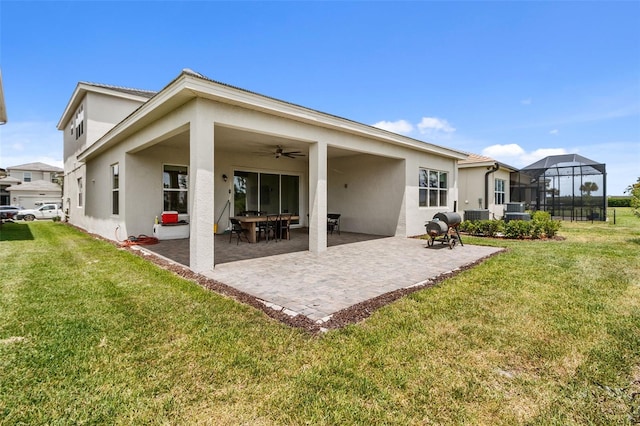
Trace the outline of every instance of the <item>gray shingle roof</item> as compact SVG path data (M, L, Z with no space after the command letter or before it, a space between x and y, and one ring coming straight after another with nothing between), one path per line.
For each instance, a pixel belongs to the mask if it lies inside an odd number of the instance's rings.
M18 185L13 185L7 188L7 191L61 191L62 188L58 184L51 182L43 180L37 180L30 182L24 182Z
M153 91L131 88L104 84L88 82L81 82L81 83L95 87L103 88L141 97L150 98L154 96L158 92Z
M37 171L59 172L63 172L63 169L58 167L49 165L41 162L33 162L35 163L30 163L14 166L7 167L7 170L16 170Z

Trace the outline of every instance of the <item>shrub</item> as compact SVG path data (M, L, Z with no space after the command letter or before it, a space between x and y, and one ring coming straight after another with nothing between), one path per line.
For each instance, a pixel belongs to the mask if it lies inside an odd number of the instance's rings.
M503 221L499 220L482 220L480 221L463 221L460 226L459 230L470 234L476 236L482 236L495 237L499 231L501 232L503 225Z
M538 211L532 214L531 229L530 237L534 238L542 238L546 237L550 238L556 235L560 227L560 221L553 221L549 212L542 211Z
M516 220L511 220L505 223L503 233L506 238L518 239L522 239L531 235L532 225L532 221Z
M460 225L459 230L475 236L479 236L494 237L501 233L506 238L515 238L519 239L528 238L550 238L556 235L560 227L560 221L552 220L550 213L542 211L533 212L531 221L513 220L506 223L502 220L463 221Z
M479 222L478 227L479 227L479 231L482 235L490 237L496 237L497 233L502 231L504 223L502 220L484 220Z
M463 221L459 226L459 231L468 233L472 235L476 235L478 229L477 222L466 220L468 221Z
M608 198L608 207L631 207L631 197L618 197L616 198Z

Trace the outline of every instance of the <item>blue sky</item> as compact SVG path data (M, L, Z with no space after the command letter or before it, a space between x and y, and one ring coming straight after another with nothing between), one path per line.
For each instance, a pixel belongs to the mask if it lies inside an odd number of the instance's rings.
M0 168L36 161L62 166L62 135L55 127L78 81L86 81L159 91L187 67L210 78L301 105L460 150L484 154L519 168L552 153L577 153L608 165L608 195L619 195L640 175L640 2L206 2L202 1L122 2L0 1L0 62L9 122L0 128Z

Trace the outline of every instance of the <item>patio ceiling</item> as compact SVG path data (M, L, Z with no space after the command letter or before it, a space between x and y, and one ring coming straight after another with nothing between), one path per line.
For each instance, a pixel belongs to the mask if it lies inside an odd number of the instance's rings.
M256 132L217 125L214 133L216 149L252 154L273 149L278 145L283 147L289 151L301 151L308 159L309 151L309 143L298 140L270 134ZM189 143L189 130L171 136L156 145L160 147L175 148L182 148ZM327 150L327 155L329 159L334 158L350 156L361 154L360 152L329 146Z

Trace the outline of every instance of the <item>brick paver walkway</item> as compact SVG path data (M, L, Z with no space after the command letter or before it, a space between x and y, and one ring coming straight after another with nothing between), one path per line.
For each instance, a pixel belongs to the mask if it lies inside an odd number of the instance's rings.
M216 265L215 270L204 275L259 298L278 309L282 307L292 314L302 314L313 320L327 320L330 315L340 310L382 294L416 285L500 251L500 248L467 245L457 246L452 250L438 243L432 248L426 248L426 240L397 237L384 238L331 247L325 252L317 254L306 251L240 261Z

